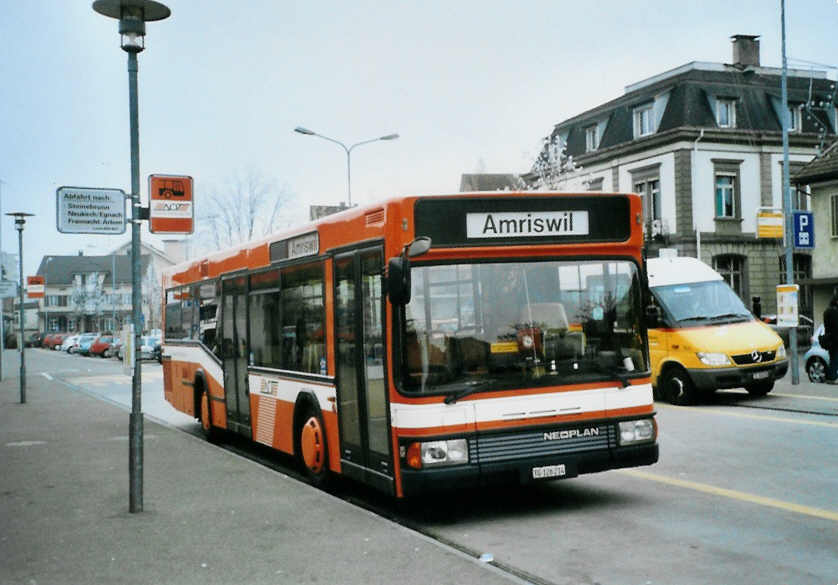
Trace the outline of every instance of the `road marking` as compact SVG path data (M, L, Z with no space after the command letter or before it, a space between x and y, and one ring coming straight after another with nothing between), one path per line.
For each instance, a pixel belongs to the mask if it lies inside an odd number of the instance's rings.
M821 400L838 402L838 398L834 397L830 397L809 395L788 394L782 393L771 393L771 396L775 396L793 398L797 398L817 400Z
M46 373L42 373L42 377L43 376L47 379L51 381L55 380L54 379L50 374Z
M621 469L617 472L623 474L638 478L692 490L704 493L779 509L805 515L838 522L838 512L794 503L725 488L718 487L708 484L679 479L645 471Z
M838 423L797 419L781 417L750 414L706 408L681 406L674 406L658 403L654 404L657 409L672 410L679 410L692 411L709 414L717 414L727 416L751 419L796 424L834 428L838 428Z

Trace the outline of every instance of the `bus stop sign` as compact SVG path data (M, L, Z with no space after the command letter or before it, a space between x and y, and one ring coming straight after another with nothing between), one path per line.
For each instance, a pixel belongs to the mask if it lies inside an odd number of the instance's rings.
M194 224L193 180L190 176L167 175L149 175L149 228L152 233L185 234L193 234Z

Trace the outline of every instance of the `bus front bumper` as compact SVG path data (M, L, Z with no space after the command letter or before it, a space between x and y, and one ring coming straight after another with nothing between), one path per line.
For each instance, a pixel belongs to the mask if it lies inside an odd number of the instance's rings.
M576 477L578 475L628 467L651 465L657 462L659 457L659 448L656 442L652 443L613 448L608 450L546 458L531 459L489 464L474 464L417 470L401 467L403 496L411 496L432 491L459 489L501 484L528 483ZM547 475L542 478L534 478L543 474Z
M689 369L689 375L696 388L701 391L742 387L767 382L772 382L783 377L788 369L788 360L783 360L762 366L755 366L711 369Z

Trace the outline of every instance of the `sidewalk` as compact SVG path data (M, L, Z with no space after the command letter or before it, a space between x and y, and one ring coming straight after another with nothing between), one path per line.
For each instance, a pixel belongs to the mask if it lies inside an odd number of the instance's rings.
M349 584L397 583L401 585L447 583L493 585L519 582L491 567L318 490L176 430L146 420L144 426L144 512L137 514L128 513L128 412L35 375L27 376L27 405L19 404L18 377L7 369L0 396L0 584L42 585L61 584Z

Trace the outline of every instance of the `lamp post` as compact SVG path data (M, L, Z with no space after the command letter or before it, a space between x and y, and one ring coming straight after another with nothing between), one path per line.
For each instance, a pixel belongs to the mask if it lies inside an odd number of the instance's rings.
M140 216L141 212L139 168L138 104L137 75L138 71L137 54L144 50L145 22L162 20L170 16L171 12L167 6L153 0L95 0L92 6L95 11L105 16L119 20L119 32L121 36L121 47L128 55L130 136L131 168L132 237L131 241L132 263L132 317L134 328L134 366L132 380L132 408L129 425L129 509L131 513L142 512L143 506L142 487L143 457L141 395L141 364L138 358L141 317L140 234Z
M24 296L23 292L24 288L23 257L23 231L27 216L28 218L34 214L23 212L12 212L5 215L15 217L15 227L18 232L19 248L19 276L20 280L19 293L19 323L20 335L19 339L20 363L20 404L26 404L26 397L24 335L25 331L24 310Z
M378 141L387 141L394 140L399 138L399 134L395 133L363 141L353 144L348 147L342 142L315 132L304 127L298 126L293 130L297 133L310 136L316 136L339 145L344 149L347 159L347 206L351 208L351 150L358 146Z

